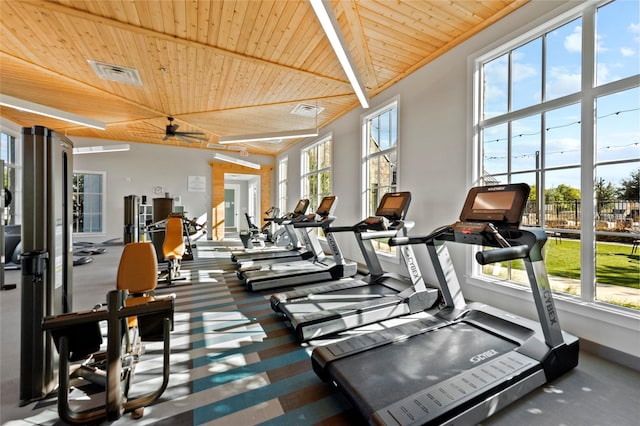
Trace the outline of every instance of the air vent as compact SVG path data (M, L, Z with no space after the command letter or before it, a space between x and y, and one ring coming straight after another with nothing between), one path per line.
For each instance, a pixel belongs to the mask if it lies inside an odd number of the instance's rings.
M136 69L127 67L110 64L97 61L90 60L88 61L96 73L101 79L118 82L130 84L138 86L142 86L142 82L139 74Z
M314 105L310 104L300 103L294 107L290 113L296 115L307 117L315 117L319 114L325 109L322 107L318 107Z

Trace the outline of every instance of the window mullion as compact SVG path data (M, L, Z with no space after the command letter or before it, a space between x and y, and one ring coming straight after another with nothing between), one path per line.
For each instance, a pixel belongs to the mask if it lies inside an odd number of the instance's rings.
M582 94L581 111L581 165L581 222L581 300L588 302L595 301L596 269L595 263L596 249L595 222L595 196L594 191L595 165L595 93L593 89L595 80L595 65L596 61L595 54L596 45L595 24L595 7L591 6L584 11L582 21L582 71L581 90Z

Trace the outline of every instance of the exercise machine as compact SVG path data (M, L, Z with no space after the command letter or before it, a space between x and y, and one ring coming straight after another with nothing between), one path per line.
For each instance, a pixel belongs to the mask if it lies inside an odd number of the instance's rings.
M363 418L371 424L415 425L476 424L531 391L558 377L578 365L579 339L561 330L543 259L543 248L547 237L543 230L519 228L530 188L524 183L471 188L468 194L458 222L441 228L424 237L400 237L389 241L391 245L426 244L446 305L432 315L381 331L361 335L314 349L312 356L313 370L324 380L332 383L343 392ZM496 249L476 252L476 260L481 264L521 259L527 272L539 321L528 320L487 305L465 303L447 247L450 242Z
M339 232L353 232L370 273L363 279L343 280L312 287L308 287L271 295L270 302L273 310L288 320L298 339L302 341L327 335L390 318L423 311L433 306L438 299L438 289L426 287L411 245L400 247L400 252L408 272L408 277L397 274L384 272L372 242L373 240L393 237L399 234L405 236L414 225L413 221L407 221L406 216L411 200L410 192L386 193L381 200L374 216L366 218L353 226L330 227L325 231L331 234Z
M248 225L247 236L248 237L246 243L241 234L241 238L245 248L253 248L254 243L258 244L260 248L264 248L266 243L274 244L273 227L274 223L273 220L279 215L279 209L273 206L265 212L266 218L264 219L265 223L262 227L258 227L252 220L252 217L245 211L245 217Z
M293 226L293 222L303 219L309 205L309 199L300 199L296 205L293 211L273 220L284 229L287 234L290 243L287 247L275 246L252 249L248 249L232 251L231 256L232 261L236 262L239 269L267 263L284 262L309 259L313 256L303 245L300 241L297 233Z
M88 311L69 313L46 317L42 323L42 329L51 333L60 357L58 379L58 414L63 421L73 424L91 424L105 419L111 421L117 420L124 413L131 412L134 418L142 417L145 407L157 399L166 389L169 379L170 332L172 328L175 299L175 295L157 297L152 295L156 285L157 258L151 242L135 242L125 245L119 264L115 290L108 293L106 305L99 305ZM156 389L129 398L129 392L133 386L135 368L144 352L144 343L150 341L163 341L162 379ZM79 409L71 406L69 395L72 386L80 387L84 384L98 385L104 392L95 392L84 398L88 400L104 398L104 404L92 404L90 409ZM102 340L101 322L107 322L107 341L106 350L101 350Z
M294 228L302 230L301 235L308 249L313 252L314 257L310 260L276 263L262 266L260 270L254 270L238 271L238 276L250 291L266 290L320 282L352 277L357 273L357 263L346 261L332 233L324 232L331 253L331 257L326 256L316 235L313 230L319 228L326 230L335 219L332 214L337 204L337 196L326 196L321 201L315 213L305 216L304 220L300 220L293 223Z

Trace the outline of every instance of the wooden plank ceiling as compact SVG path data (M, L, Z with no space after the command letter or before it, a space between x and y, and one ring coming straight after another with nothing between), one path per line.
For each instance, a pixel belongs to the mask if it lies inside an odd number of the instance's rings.
M43 125L72 136L216 149L244 149L253 154L276 155L299 141L224 145L218 145L218 137L323 127L359 105L356 97L307 0L170 1L166 0L1 0L0 5L0 93L106 122L107 131L95 130L2 107L0 115L23 126ZM458 0L444 1L339 0L330 2L369 97L374 96L427 63L524 4L528 0ZM142 81L142 86L100 79L90 65L90 60L136 69ZM202 132L204 141L186 142L175 137L163 141L168 116L173 116L181 131ZM294 115L290 112L300 104L324 109L317 117Z

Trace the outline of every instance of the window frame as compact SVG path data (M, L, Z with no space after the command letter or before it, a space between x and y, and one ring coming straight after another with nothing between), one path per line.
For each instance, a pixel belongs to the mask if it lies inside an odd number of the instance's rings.
M398 191L400 186L400 175L399 171L400 155L400 142L401 138L400 123L400 96L396 96L384 102L374 110L361 116L361 213L363 218L375 215L375 209L371 205L371 194L369 181L370 175L369 164L371 159L395 153L395 158L394 175L395 183L391 185ZM396 140L393 146L372 154L369 153L370 120L394 109L396 110L395 117L395 128ZM399 261L399 255L395 247L386 249L386 245L377 244L378 240L374 240L374 247L378 255L385 257L395 262ZM380 194L377 198L381 199Z
M103 236L107 234L106 229L106 215L107 201L106 197L107 191L106 185L107 177L107 172L101 171L73 170L72 180L77 175L98 175L102 176L101 183L101 202L100 221L100 227L101 231L97 232L77 232L74 224L72 228L74 237L79 236L87 237L98 236ZM74 190L73 190L72 196L80 194Z
M317 207L324 196L333 194L333 185L334 181L333 176L333 156L334 152L333 141L333 133L329 133L318 138L309 144L303 147L300 152L300 190L301 198L309 198L310 202L309 211L312 212ZM325 143L329 143L331 151L329 159L329 165L322 168L318 167L311 171L307 169L307 152L318 147ZM318 176L318 192L316 200L312 200L310 194L306 194L306 183L308 178L315 175ZM331 178L330 188L328 194L322 194L320 190L320 174L329 171Z
M22 209L22 146L19 135L9 129L0 128L0 133L7 138L7 142L12 144L12 150L13 158L4 159L4 166L7 171L11 171L11 184L9 188L12 196L12 201L10 206L5 206L4 215L1 219L3 225L21 225ZM3 189L5 183L3 181Z
M469 89L472 102L468 132L473 143L469 152L469 160L471 164L471 182L478 182L483 176L482 129L543 113L574 104L579 104L581 126L580 130L581 148L579 169L580 173L581 208L580 218L582 225L580 232L582 241L580 254L581 262L580 296L571 296L564 293L554 293L563 305L565 301L572 305L584 305L631 317L639 317L639 311L596 299L596 279L595 264L596 258L595 239L602 232L595 230L596 211L594 202L588 202L595 192L596 180L596 167L604 165L638 161L635 159L597 162L595 156L596 133L595 124L595 101L601 97L639 87L638 75L628 77L596 86L595 72L596 58L595 39L597 9L611 2L605 0L595 3L587 2L579 5L569 4L548 16L541 17L514 34L509 35L468 58L470 81ZM515 111L482 119L483 106L482 91L482 66L490 61L499 57L578 18L582 18L582 43L581 82L579 91ZM480 267L469 258L466 264L470 284L485 287L487 282L499 284L491 289L513 296L512 288L522 295L522 290L528 291L526 287L479 274ZM504 175L510 177L513 172L509 170ZM569 169L563 166L556 169ZM551 168L542 171L555 170Z
M281 215L285 214L287 211L287 204L288 198L287 194L288 190L288 156L282 156L278 161L278 170L277 183L278 195L277 193L278 200L277 204Z

